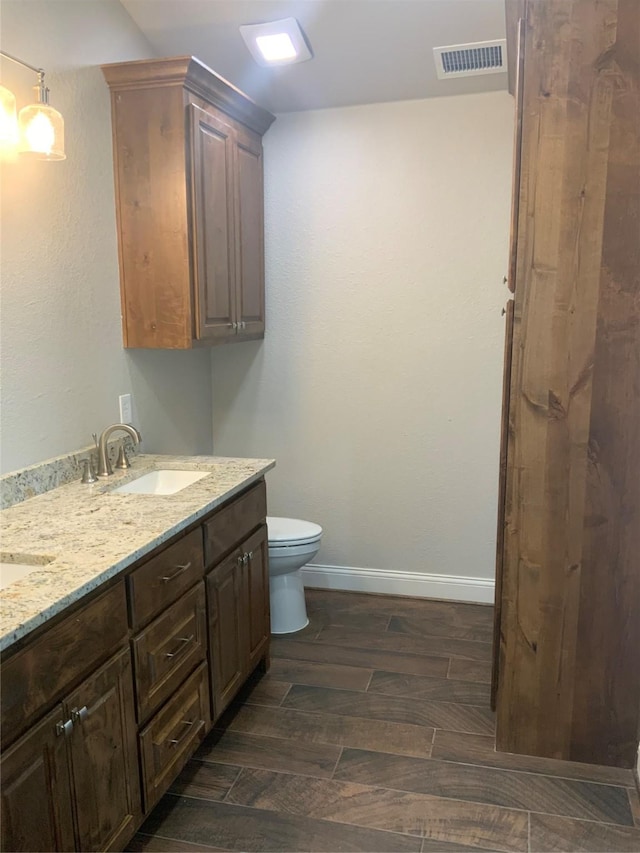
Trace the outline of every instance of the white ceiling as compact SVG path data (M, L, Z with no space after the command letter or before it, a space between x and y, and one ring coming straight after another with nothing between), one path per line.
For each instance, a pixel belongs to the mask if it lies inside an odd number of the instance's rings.
M504 0L120 0L160 56L194 55L273 113L507 89L506 73L441 81L436 78L432 47L505 37ZM274 68L261 68L253 61L239 33L238 25L269 21L291 16L297 18L306 34L315 57L306 63Z

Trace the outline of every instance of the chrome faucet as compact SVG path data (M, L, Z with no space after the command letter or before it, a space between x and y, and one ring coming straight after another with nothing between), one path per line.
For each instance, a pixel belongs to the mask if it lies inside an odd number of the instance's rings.
M98 443L98 469L97 476L100 478L105 478L113 474L113 470L107 452L107 444L110 437L113 432L121 430L129 434L133 440L134 445L138 445L141 439L141 434L136 428L128 424L121 423L111 425L104 429L100 436Z

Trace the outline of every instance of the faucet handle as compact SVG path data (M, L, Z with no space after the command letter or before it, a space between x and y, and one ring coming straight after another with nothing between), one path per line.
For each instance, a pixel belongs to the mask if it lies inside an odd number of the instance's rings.
M98 449L99 445L97 433L93 432L92 435L96 449L97 447Z
M124 440L120 445L118 456L115 466L118 470L119 469L125 470L130 468L131 466L126 454Z
M83 472L81 482L84 484L90 484L95 483L97 479L94 472L92 462L90 456L82 461L83 468Z

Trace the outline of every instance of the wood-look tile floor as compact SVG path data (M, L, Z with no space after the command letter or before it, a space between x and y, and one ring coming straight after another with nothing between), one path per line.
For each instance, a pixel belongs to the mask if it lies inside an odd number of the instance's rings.
M252 679L145 823L128 849L139 851L411 851L419 853L477 850L512 851L640 851L640 806L631 771L495 752L493 715L489 707L492 607L317 590L306 590L311 625L295 635L273 638L271 672Z

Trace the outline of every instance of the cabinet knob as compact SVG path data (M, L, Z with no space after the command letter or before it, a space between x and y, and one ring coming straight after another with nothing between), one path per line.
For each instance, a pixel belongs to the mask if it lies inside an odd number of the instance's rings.
M87 718L89 714L87 706L84 706L80 709L74 708L71 712L71 716L72 720L76 723L80 723L84 722Z
M239 330L238 329L239 324L237 322L233 322L229 324L232 328L235 331Z
M73 721L70 719L65 722L60 721L56 723L56 736L66 735L64 736L69 737L73 730Z

